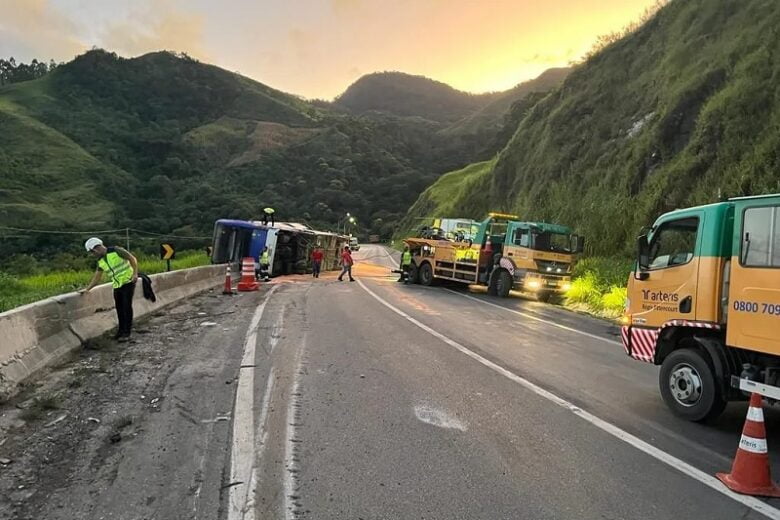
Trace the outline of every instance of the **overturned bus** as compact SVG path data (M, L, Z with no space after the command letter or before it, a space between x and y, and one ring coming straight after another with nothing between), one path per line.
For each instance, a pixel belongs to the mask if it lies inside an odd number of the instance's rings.
M250 257L257 261L267 246L270 262L270 275L303 274L312 272L311 253L317 245L325 252L321 270L332 270L337 268L339 259L339 251L349 243L349 237L329 232L315 230L303 224L297 223L276 223L272 226L265 225L261 222L224 219L216 220L213 236L212 263L239 263L243 258Z

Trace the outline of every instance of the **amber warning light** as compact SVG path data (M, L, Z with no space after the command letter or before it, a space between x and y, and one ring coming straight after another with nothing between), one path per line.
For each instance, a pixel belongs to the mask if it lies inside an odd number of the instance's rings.
M492 212L488 213L489 216L495 218L499 218L511 220L518 220L519 216L515 215L496 212Z

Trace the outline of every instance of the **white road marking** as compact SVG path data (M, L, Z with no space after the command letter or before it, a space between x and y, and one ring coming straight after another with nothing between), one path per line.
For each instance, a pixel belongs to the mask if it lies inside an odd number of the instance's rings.
M418 405L414 407L414 412L418 420L431 425L447 429L456 429L462 431L466 431L466 426L458 419L451 416L442 410L426 405Z
M470 350L464 346L431 328L397 308L379 296L358 280L359 285L370 295L380 303L408 321L483 365L540 396L563 408L607 433L623 441L691 478L765 516L774 520L780 520L780 511L759 499L734 493L723 485L718 479L669 454L610 423L580 408L566 400Z
M252 487L252 471L254 460L255 427L254 406L254 369L240 369L233 414L233 430L231 448L231 467L229 484L235 484L230 487L228 502L228 520L243 520L249 498L249 491ZM267 303L278 286L273 286L268 292L262 303L258 306L251 320L244 343L244 349L241 365L247 367L255 365L257 336L258 327Z
M302 352L306 344L306 336L304 332L303 345L298 351L293 374L293 381L288 401L285 453L284 500L285 520L295 520L298 506L295 495L298 482L297 471L297 451L296 442L298 421L300 420L299 405L299 378L301 370Z
M622 343L589 333L548 320L543 318L492 303L484 300L449 289L445 289L445 290L462 297L490 306L533 320L540 322L565 330L611 344L621 346L622 348Z
M258 479L256 462L261 458L267 441L267 422L270 400L273 390L275 374L273 368L271 368L268 377L259 417L260 439L260 443L253 457L254 464L252 465L250 485L247 495L247 501L243 520L255 520L255 499Z

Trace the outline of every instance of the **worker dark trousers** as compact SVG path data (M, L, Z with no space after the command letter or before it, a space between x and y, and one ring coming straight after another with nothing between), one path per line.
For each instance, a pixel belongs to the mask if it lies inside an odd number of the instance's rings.
M118 320L118 336L129 336L131 332L133 317L133 298L136 283L128 283L113 291L114 298Z
M319 277L319 276L321 269L321 262L319 261L314 261L312 262L313 272L313 277Z

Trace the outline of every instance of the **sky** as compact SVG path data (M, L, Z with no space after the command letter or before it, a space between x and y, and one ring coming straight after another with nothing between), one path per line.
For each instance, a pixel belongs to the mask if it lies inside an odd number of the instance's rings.
M552 67L564 66L586 53L597 36L615 31L635 20L657 0L124 0L0 0L0 57L11 57L27 62L33 58L66 62L95 45L129 58L157 50L184 52L198 59L250 77L278 89L309 98L333 99L363 74L392 70L427 76L467 92L503 91Z

